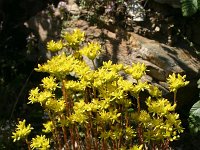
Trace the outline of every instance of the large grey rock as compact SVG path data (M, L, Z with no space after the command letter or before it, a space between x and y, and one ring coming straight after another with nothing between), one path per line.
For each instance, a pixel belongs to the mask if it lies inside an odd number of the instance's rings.
M181 95L184 102L184 104L191 103L195 100L196 83L197 79L200 78L200 63L199 59L191 54L189 50L173 47L171 47L153 40L148 39L144 37L138 35L132 32L126 32L122 30L118 30L114 32L106 29L100 29L96 26L91 26L86 22L82 20L78 20L73 23L74 27L68 28L69 31L76 27L77 27L86 32L87 37L91 40L101 40L103 48L105 52L101 59L106 60L111 59L115 63L121 63L127 65L131 65L134 61L134 63L138 62L142 62L146 64L148 69L147 74L143 80L150 82L160 87L166 95L169 93L168 86L166 82L166 78L167 78L169 74L173 73L187 74L187 80L189 80L191 84L186 88L187 90Z
M101 28L101 29L96 26L90 26L89 23L83 20L73 20L67 22L72 26L67 26L65 30L69 32L76 28L80 29L86 33L86 42L93 40L97 40L101 42L104 53L100 58L100 60L111 60L115 63L121 63L125 65L130 65L133 63L142 62L146 64L148 70L146 76L142 79L160 87L165 95L169 95L169 91L167 86L166 79L170 73L175 73L186 74L187 78L190 82L185 91L180 90L180 94L177 94L182 97L177 99L182 99L180 106L189 109L195 101L198 95L198 92L196 86L196 82L200 77L200 62L198 58L191 54L189 50L173 47L171 47L153 40L148 39L144 37L138 35L132 32L127 32L122 29L115 30L114 28L108 29ZM40 28L38 25L36 29L41 37L41 40L45 43L51 37L50 30L45 31L39 30ZM39 26L44 27L45 26L38 20L38 21L42 25ZM45 49L43 49L43 53L45 54ZM57 30L55 28L53 33ZM129 81L132 79L128 77ZM46 36L42 36L43 34ZM97 60L97 64L99 63Z

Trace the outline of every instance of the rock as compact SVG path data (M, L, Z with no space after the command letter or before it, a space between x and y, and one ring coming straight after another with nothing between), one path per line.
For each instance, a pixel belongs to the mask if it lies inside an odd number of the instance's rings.
M60 16L51 16L49 15L49 11L45 10L43 11L42 11L35 16L30 18L29 20L24 23L25 24L27 28L31 29L33 34L35 35L38 40L37 47L39 50L38 52L34 51L33 53L36 53L33 55L37 55L41 57L42 57L42 59L50 58L50 52L49 54L46 50L46 43L52 39L57 40L55 37L59 37L60 36L61 28L61 21ZM32 57L30 56L29 58L31 59ZM30 60L33 61L35 60Z
M166 80L169 74L175 73L186 74L190 84L185 88L181 89L178 95L179 103L180 103L178 109L180 108L189 109L198 97L198 90L196 85L196 81L200 78L200 63L199 59L191 54L188 50L174 47L171 47L138 35L132 32L127 32L121 29L114 31L116 32L105 29L100 29L96 26L90 26L86 21L76 20L78 21L73 21L74 27L68 28L69 31L77 27L86 32L86 35L89 34L88 38L95 40L99 40L102 44L102 48L105 52L100 58L101 61L106 60L104 61L111 60L115 63L121 63L125 65L130 65L133 63L141 62L146 64L148 70L146 76L141 80L147 81L157 86L162 90L164 95L170 99L173 99L171 94L169 93L168 86ZM131 77L127 77L128 80L132 81ZM102 65L97 60L98 65Z
M160 30L160 27L156 26L154 30L157 32L161 31Z
M63 11L71 14L72 15L79 15L80 14L80 10L78 6L75 2L75 1L72 0L68 2L68 5L66 2L62 1L60 1L58 5L58 9L63 10Z

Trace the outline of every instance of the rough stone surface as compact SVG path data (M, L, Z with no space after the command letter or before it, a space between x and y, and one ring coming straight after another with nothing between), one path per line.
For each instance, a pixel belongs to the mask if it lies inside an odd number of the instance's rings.
M187 74L188 79L195 79L199 77L200 73L200 63L198 59L194 57L186 50L179 48L171 47L164 44L161 44L157 42L138 35L132 32L125 32L124 30L118 29L114 32L107 29L101 29L96 26L90 26L89 23L83 20L73 20L72 22L68 21L69 26L65 30L71 32L74 28L79 28L86 32L87 37L87 41L94 40L99 40L102 44L106 54L106 58L102 59L111 59L115 63L122 63L130 66L134 62L144 62L147 66L149 70L147 73L151 77L153 81L165 82L167 76L173 72L183 74ZM49 20L36 18L32 21L37 26L32 26L32 28L38 31L41 41L45 42L51 38L55 34L55 30L56 26L55 27L51 26L47 29L47 24L51 25L53 20Z
M132 32L128 32L121 28L109 26L102 27L100 28L94 25L90 25L87 21L81 20L77 20L67 21L67 25L65 26L65 30L70 32L75 28L79 28L86 33L87 37L86 41L96 40L100 41L104 50L104 54L100 58L100 60L111 60L115 63L122 63L126 65L130 65L134 62L144 62L147 66L148 70L146 77L143 79L154 84L160 87L165 95L168 95L169 93L166 82L166 77L173 72L187 75L187 80L191 80L191 84L184 90L180 90L182 93L180 99L183 99L182 105L187 106L188 110L197 98L190 94L193 93L198 93L196 86L196 82L200 76L200 62L198 58L187 50L176 47L171 47L153 40L148 39ZM47 19L38 19L32 24L37 24L37 28L33 28L40 35L43 45L43 52L47 57L51 56L45 52L45 46L47 41L50 40L56 30L56 27L59 27L59 23L56 23L56 20L51 19L49 23ZM39 26L46 30L46 31L39 30ZM55 29L51 28L52 24L55 24ZM46 27L44 22L48 22ZM30 23L28 27L32 28Z
M185 88L181 89L178 99L181 99L180 104L179 103L180 108L189 109L196 99L195 98L195 93L199 93L196 87L196 82L200 77L200 63L199 58L194 56L187 50L175 47L171 47L153 40L148 39L144 37L138 35L132 32L126 32L123 30L119 30L119 29L114 32L106 29L100 29L96 26L90 26L86 21L82 20L73 21L73 27L68 28L67 30L70 31L77 27L86 32L87 40L98 40L101 42L104 52L104 54L99 58L102 60L111 60L115 63L121 63L126 65L130 65L133 63L142 62L146 64L148 69L147 74L143 79L156 85L162 89L164 95L168 96L172 99L169 93L168 86L166 80L169 74L174 73L186 74L190 84Z

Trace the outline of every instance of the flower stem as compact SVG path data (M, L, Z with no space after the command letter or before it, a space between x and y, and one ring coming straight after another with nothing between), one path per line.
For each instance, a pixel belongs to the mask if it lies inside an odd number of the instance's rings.
M28 147L28 150L31 150L30 143L28 140L29 139L26 139L26 143Z
M177 100L176 102L177 95L177 91L174 91L174 104L176 104Z
M56 141L58 145L59 149L60 150L62 149L61 142L61 138L59 133L58 132L57 127L56 129L56 124L52 116L50 111L48 111L48 114L51 121L52 121L54 130L53 133L55 135Z
M69 145L67 141L66 129L63 125L62 128L64 138L64 142L67 150L71 149L70 148Z
M74 130L74 126L73 124L70 128L69 126L70 133L70 137L73 149L74 150L76 149L75 144Z
M79 150L81 150L80 142L80 138L77 126L75 126L75 130L76 136L77 146Z
M142 129L140 122L138 125L138 130L137 128L139 140L139 144L143 144L143 140ZM138 93L137 95L137 103L138 115L139 115L141 110L140 103L140 98Z
M65 80L62 80L62 94L64 98L66 107L66 111L68 118L70 113L69 112L69 106L70 108L69 104L68 99L66 92L65 85L64 87L65 83Z
M92 65L93 63L94 70L97 70L97 68L94 62L94 60L92 60Z

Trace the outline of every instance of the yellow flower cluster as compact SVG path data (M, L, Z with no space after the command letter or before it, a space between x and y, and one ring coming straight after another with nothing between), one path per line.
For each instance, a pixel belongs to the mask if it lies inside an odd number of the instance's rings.
M48 133L53 132L54 128L53 126L53 122L51 121L47 121L47 122L43 124L43 125L45 129L42 130L43 132Z
M182 76L180 74L176 75L174 72L171 76L170 74L169 77L167 79L167 83L169 84L169 88L171 92L175 92L181 87L183 87L189 84L189 81L185 81L186 75Z
M73 49L78 48L79 44L83 41L84 41L85 37L84 39L85 35L85 33L80 31L79 29L74 29L73 33L71 33L71 34L67 32L65 33L64 33L63 37L66 41L68 46L73 48L75 48Z
M63 53L60 55L54 56L52 59L47 61L48 62L42 65L40 65L39 63L38 68L37 68L34 70L41 72L46 72L52 75L57 77L59 79L65 78L65 76L69 74L71 72L72 72L74 65L75 65L79 62L71 55L69 56L65 56L67 55Z
M44 105L47 100L54 97L54 94L50 91L46 90L39 92L39 88L37 86L36 88L31 90L28 98L30 101L29 103L41 103L39 104Z
M129 150L142 150L143 146L143 145L138 146L136 145L134 146L132 146L134 147Z
M52 39L51 41L47 43L47 50L54 52L56 52L62 49L63 48L63 44L61 40L57 42L53 41Z
M41 135L41 136L38 135L34 138L32 138L31 145L30 145L32 149L32 150L36 149L41 150L48 150L50 147L50 143L49 139L47 139L45 135Z
M84 91L87 85L86 83L85 85L85 81L84 83L82 79L81 82L77 81L70 80L64 83L66 84L64 85L66 90L77 91Z
M145 74L146 69L146 65L144 63L140 63L138 62L139 63L135 64L133 62L132 67L127 67L125 70L126 73L131 75L134 79L138 80L142 78L141 77Z
M122 134L122 129L120 129L116 127L112 126L111 128L113 129L109 131L103 131L101 132L100 137L107 140L107 139L111 138L113 140L117 140L121 138L119 137L121 137L123 133Z
M25 125L26 121L27 120L22 120L24 121L19 121L18 125L17 123L17 127L15 131L16 132L11 133L14 135L12 137L14 142L22 139L26 139L27 137L30 133L33 128L32 128L30 124L27 126Z
M121 113L118 113L118 110L111 110L108 112L107 112L104 110L100 111L99 110L99 115L97 116L97 120L99 120L99 122L106 123L111 122L113 125L117 120L118 122L118 119L121 115Z
M149 85L147 91L148 89L149 94L153 97L154 97L158 98L162 96L162 91L160 90L159 89L157 86Z
M165 116L170 112L176 111L175 110L176 104L172 105L171 104L167 99L161 98L160 98L155 101L150 99L152 98L150 96L146 101L147 107L148 105L148 110L149 112L154 114L155 115L159 115L161 117Z
M97 69L99 70L95 71L94 76L95 77L93 86L96 87L100 87L105 84L112 83L112 82L117 80L119 76L120 75L113 71L107 71L104 69Z
M58 99L56 99L56 97L54 93L57 88L59 88L57 83L55 82L56 80L57 79L51 76L50 76L42 79L41 90L37 87L34 89L30 90L29 96L28 99L31 100L27 103L29 104L38 103L46 109L54 112L55 113L59 113L64 111L66 105L64 99L62 97Z
M90 60L94 60L100 53L101 47L99 43L95 42L90 42L92 43L88 43L88 45L84 47L84 48L79 51L81 54L87 56Z
M146 142L155 141L161 141L165 139L169 139L171 141L176 140L178 137L179 139L179 134L183 132L183 128L181 126L181 122L179 119L179 115L175 113L171 113L175 111L176 104L172 105L171 105L169 101L163 98L160 98L156 100L151 100L151 98L149 97L146 102L146 103L148 107L148 112L144 110L141 110L140 113L133 116L137 121L141 122L143 129L144 135Z
M44 107L45 108L54 112L55 113L60 113L64 111L66 105L64 100L62 98L60 99L56 100L58 99L48 99L45 104Z
M42 79L42 84L41 84L44 89L49 89L47 90L55 91L58 86L58 84L56 82L56 78L55 78L51 76L50 77L46 77Z

